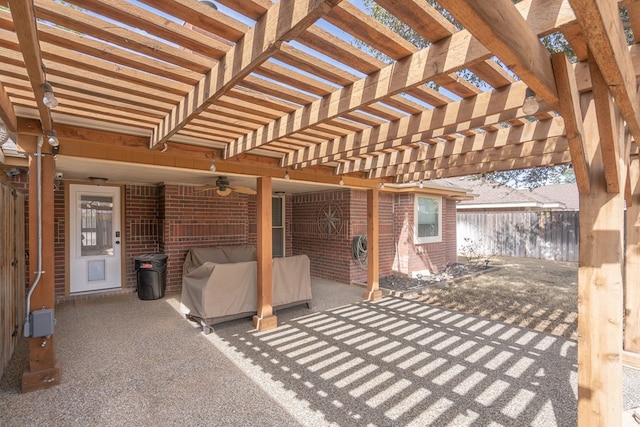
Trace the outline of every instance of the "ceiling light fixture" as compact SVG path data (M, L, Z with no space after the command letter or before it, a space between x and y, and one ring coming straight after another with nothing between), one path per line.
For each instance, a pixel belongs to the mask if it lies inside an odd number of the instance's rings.
M215 159L212 159L209 170L212 172L215 172L216 170L216 168Z
M45 82L42 86L44 93L43 101L45 105L46 106L51 109L53 109L57 107L59 103L53 91L53 89L50 83L49 82Z
M420 179L418 187L421 189L425 187L424 186L422 179L421 181Z
M523 112L527 115L532 115L538 112L539 108L539 104L536 99L536 94L531 88L527 87L525 96L525 100L522 107Z
M290 176L288 170L285 173L284 178L285 180L289 180L290 178Z
M104 184L107 182L108 178L102 177L89 177L89 180L94 184L99 186Z
M55 130L51 130L51 131L48 138L48 142L52 147L56 147L59 146L60 143Z

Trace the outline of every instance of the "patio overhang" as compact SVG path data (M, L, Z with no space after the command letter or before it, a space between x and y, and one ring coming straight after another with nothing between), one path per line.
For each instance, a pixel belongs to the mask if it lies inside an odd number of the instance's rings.
M622 351L640 353L640 234L636 223L640 212L640 164L637 157L639 136L637 78L640 71L640 47L634 33L640 26L640 1L526 0L513 4L512 0L439 0L436 7L421 0L399 2L380 0L376 2L428 43L419 46L404 39L361 9L358 2L334 0L219 0L219 11L194 1L102 0L59 2L47 0L0 0L0 118L33 165L37 137L59 138L60 172L73 176L75 162L106 160L128 166L191 170L199 180L215 158L219 172L249 176L263 183L291 177L290 181L318 185L344 185L367 190L369 209L376 208L380 183L388 184L383 191L408 191L397 184L523 168L572 164L580 193L581 246L580 253L579 423L618 424L621 416L620 388ZM572 64L564 52L551 54L540 39L549 36L563 39L576 58ZM534 90L540 108L533 114L522 111L528 88ZM44 177L51 180L58 168L45 144ZM49 83L60 103L51 110L42 98ZM368 233L376 234L377 214L370 212ZM627 232L624 236L624 202L627 206ZM378 278L373 268L368 272L372 283ZM41 360L55 360L49 352ZM29 189L35 198L36 181ZM14 167L5 160L2 168Z

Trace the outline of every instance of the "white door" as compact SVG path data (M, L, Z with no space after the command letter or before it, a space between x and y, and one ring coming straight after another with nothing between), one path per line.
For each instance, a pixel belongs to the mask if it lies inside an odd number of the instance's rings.
M100 290L121 287L121 248L120 187L71 184L69 193L70 243L70 292L74 293Z

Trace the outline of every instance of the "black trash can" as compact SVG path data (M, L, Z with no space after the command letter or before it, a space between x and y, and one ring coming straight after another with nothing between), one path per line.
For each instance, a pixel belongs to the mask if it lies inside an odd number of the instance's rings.
M166 263L168 256L164 254L148 254L135 257L135 267L137 279L137 291L139 299L144 300L153 300L162 298L164 296L166 284L165 274L166 270Z

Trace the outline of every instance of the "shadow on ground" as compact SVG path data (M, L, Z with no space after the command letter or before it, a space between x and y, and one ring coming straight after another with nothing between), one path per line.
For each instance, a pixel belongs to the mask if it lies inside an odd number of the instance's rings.
M221 325L215 332L227 345L274 381L281 384L312 411L323 413L325 421L341 425L440 425L550 425L572 426L576 424L576 343L565 339L448 310L398 298L387 298L377 303L364 302L294 318L283 322L276 330L239 332L236 327Z

